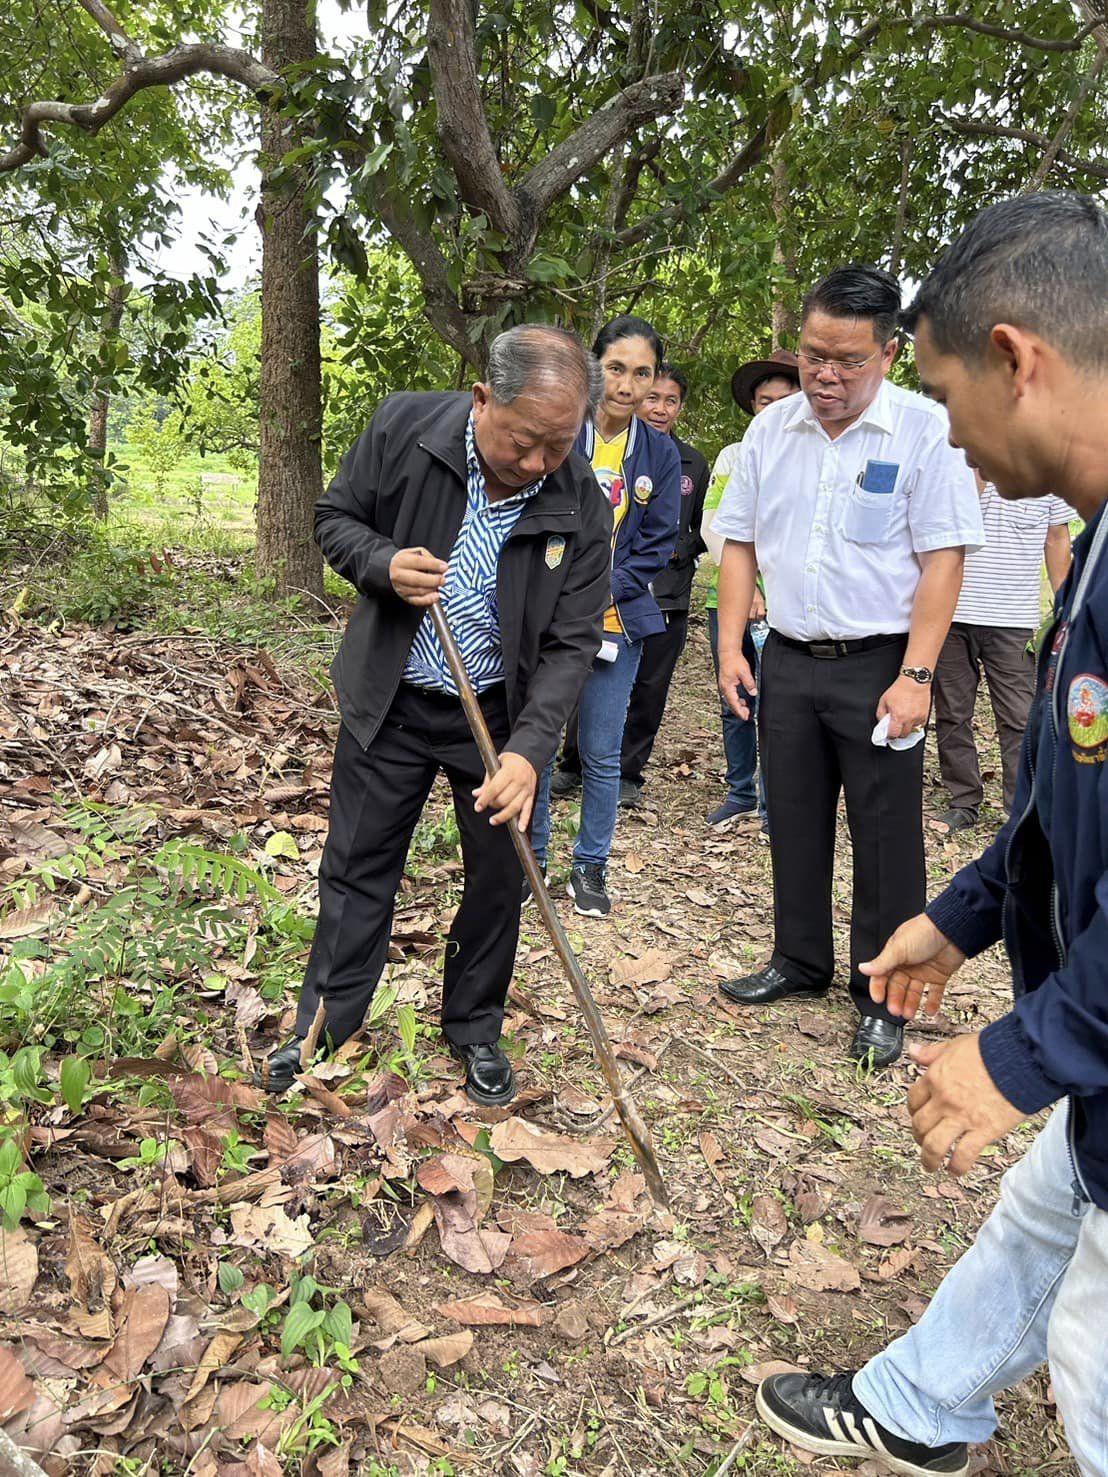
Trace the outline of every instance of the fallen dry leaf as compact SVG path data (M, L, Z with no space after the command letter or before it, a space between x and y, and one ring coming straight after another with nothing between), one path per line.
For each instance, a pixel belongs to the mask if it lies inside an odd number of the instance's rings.
M754 1385L758 1385L765 1379L777 1374L796 1373L802 1372L798 1366L781 1360L770 1360L747 1366L741 1370L741 1375L744 1380Z
M435 1308L441 1315L464 1325L500 1325L540 1327L548 1315L543 1306L536 1302L523 1302L510 1307L494 1294L485 1294L462 1300L437 1304Z
M511 1243L509 1258L531 1280L542 1278L578 1263L588 1255L591 1249L589 1242L581 1237L554 1229L536 1229L515 1234Z
M885 1247L901 1244L908 1239L912 1231L911 1217L904 1211L895 1207L885 1196L875 1192L866 1200L861 1212L858 1231L860 1239L869 1244Z
M221 1331L215 1335L209 1343L194 1374L186 1396L186 1404L192 1404L201 1393L214 1373L225 1366L243 1341L243 1335L231 1332Z
M407 1312L393 1295L382 1289L370 1287L362 1293L362 1304L369 1317L377 1326L382 1337L374 1343L374 1347L383 1352L397 1342L416 1342L426 1338L430 1330Z
M474 1158L458 1154L442 1154L422 1164L417 1173L418 1184L429 1192L443 1251L453 1261L468 1271L478 1274L487 1274L502 1266L511 1238L501 1232L481 1228L479 1224L491 1203L493 1184L491 1164L484 1157Z
M114 1343L104 1362L104 1369L124 1383L133 1381L159 1346L170 1316L170 1297L166 1288L156 1281L132 1288L127 1292L122 1315L122 1325Z
M857 1268L822 1245L805 1240L794 1241L789 1250L789 1265L785 1273L786 1281L811 1291L857 1291L862 1281Z
M427 1339L419 1343L418 1348L427 1360L439 1368L447 1368L457 1363L467 1355L473 1347L474 1336L467 1328L460 1332Z
M307 1214L303 1214L293 1219L279 1206L259 1206L236 1206L231 1212L232 1244L243 1246L256 1251L271 1252L293 1259L302 1255L314 1245Z
M22 1229L0 1231L0 1313L10 1314L17 1313L27 1304L34 1288L38 1272L38 1255L36 1243Z
M88 1312L95 1313L107 1307L118 1280L115 1266L94 1239L87 1225L71 1209L69 1217L69 1248L65 1265L73 1298Z
M616 1146L616 1140L596 1138L584 1140L550 1132L516 1116L493 1126L490 1135L490 1146L496 1155L509 1163L524 1159L539 1172L545 1174L564 1172L575 1178L599 1171L605 1167Z
M751 1234L768 1257L788 1233L788 1222L784 1211L778 1200L772 1196L763 1194L755 1196L752 1205Z
M668 979L672 973L674 956L664 950L649 948L637 957L628 956L616 959L610 967L609 977L612 985L642 985L661 982Z
M21 1363L8 1348L0 1346L0 1424L5 1423L31 1406L35 1398L35 1389Z
M0 939L13 940L34 935L46 928L59 918L61 910L55 899L50 896L38 903L27 907L10 911L0 919Z

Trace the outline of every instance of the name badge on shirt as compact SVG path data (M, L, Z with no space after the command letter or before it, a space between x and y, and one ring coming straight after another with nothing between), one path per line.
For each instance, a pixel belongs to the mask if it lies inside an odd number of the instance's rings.
M894 492L900 464L872 459L868 459L859 480L859 485L862 490L870 494L888 495Z

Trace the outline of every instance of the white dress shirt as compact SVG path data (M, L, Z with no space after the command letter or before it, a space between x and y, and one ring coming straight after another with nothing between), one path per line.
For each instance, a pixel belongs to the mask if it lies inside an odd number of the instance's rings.
M907 632L921 569L918 555L950 547L981 548L984 535L976 484L962 452L949 446L947 414L936 402L884 380L868 410L834 440L825 433L804 393L783 398L752 419L714 521L714 532L724 538L752 544L764 580L769 623L779 633L800 641L839 640Z

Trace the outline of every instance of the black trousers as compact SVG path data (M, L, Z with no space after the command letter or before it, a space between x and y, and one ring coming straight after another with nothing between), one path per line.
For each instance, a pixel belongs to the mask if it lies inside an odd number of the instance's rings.
M792 648L771 632L763 653L759 709L761 748L771 832L775 917L774 965L792 982L816 989L829 985L835 968L831 904L837 804L844 790L853 851L853 903L851 915L850 991L861 1014L893 1018L870 1000L866 977L858 972L858 964L872 959L900 924L923 909L926 889L922 821L923 742L900 752L871 744L878 700L899 674L907 642L903 637L867 651L824 660Z
M621 778L640 785L662 722L671 683L688 635L688 611L672 610L664 612L667 629L644 639L640 663L631 695L621 747Z
M464 863L464 893L449 933L445 957L441 1022L444 1034L458 1044L498 1041L518 941L522 871L506 826L491 827L487 813L476 814L471 791L484 780L484 769L458 699L401 685L379 733L365 751L345 726L340 729L333 766L329 833L319 870L319 920L300 997L296 1030L306 1035L321 997L325 1005L325 1030L336 1047L361 1026L386 962L396 892L401 882L410 841L439 769L444 771L452 789ZM510 730L503 686L482 693L481 705L498 749L506 742Z

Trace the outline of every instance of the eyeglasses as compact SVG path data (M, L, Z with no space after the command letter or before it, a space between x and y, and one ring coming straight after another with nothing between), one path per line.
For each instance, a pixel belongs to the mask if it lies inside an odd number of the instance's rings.
M881 349L874 350L871 354L862 359L854 358L840 359L823 357L802 349L798 353L798 357L808 367L816 371L826 367L841 376L848 376L862 370L877 354L882 353Z

